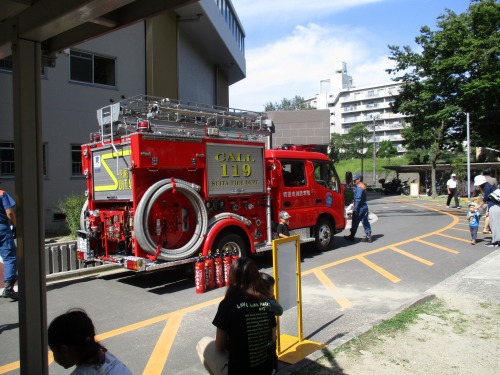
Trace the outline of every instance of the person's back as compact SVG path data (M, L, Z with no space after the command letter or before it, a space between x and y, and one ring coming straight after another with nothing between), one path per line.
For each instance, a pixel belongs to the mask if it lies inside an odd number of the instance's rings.
M273 359L269 352L269 348L272 344L272 339L271 332L274 315L269 311L269 301L261 301L241 291L236 291L222 301L218 312L213 323L218 327L226 331L229 337L229 366L228 364L229 375L234 374L271 374L273 367Z

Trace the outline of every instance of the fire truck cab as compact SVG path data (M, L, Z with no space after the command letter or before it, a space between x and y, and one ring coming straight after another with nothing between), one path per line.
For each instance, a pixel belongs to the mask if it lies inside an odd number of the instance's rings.
M98 109L97 114L100 130L91 134L91 142L82 146L82 171L86 178L86 203L82 209L78 239L78 256L80 260L121 263L125 268L137 271L149 271L194 262L200 254L205 255L219 251L232 251L244 256L271 250L279 213L285 209L292 217L289 225L291 234L299 234L302 242L316 242L317 249L324 251L331 248L334 234L345 229L343 188L333 165L327 156L304 146L285 145L278 149L266 149L266 143L273 127L272 122L262 113L188 103L162 98L141 95Z

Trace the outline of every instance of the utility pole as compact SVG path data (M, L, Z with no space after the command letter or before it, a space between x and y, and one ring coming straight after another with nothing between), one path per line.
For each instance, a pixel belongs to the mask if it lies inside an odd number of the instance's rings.
M361 132L361 175L363 178L363 167L364 149L364 132Z
M376 185L376 121L379 117L377 114L377 116L373 116L373 181L372 179L374 188Z

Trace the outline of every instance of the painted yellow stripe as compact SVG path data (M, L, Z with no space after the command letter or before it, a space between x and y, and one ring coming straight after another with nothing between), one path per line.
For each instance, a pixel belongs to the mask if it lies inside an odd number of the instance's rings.
M363 257L358 257L358 260L362 262L364 264L371 268L378 273L395 283L399 282L400 280L399 278L374 263Z
M434 263L410 253L407 252L396 247L391 246L390 249L403 255L413 259L424 264L429 265L427 266L432 266Z
M151 375L162 374L166 362L174 340L183 318L183 314L173 314L168 320L157 342L153 351L143 372L143 375Z
M454 228L450 228L453 230L459 231L470 232L470 230L468 229Z
M12 371L16 370L20 368L20 361L15 361L17 362L13 362L6 365L0 366L0 374L4 374L9 372Z
M470 241L470 239L465 239L453 236L447 235L443 233L438 233L438 235L452 239L459 241L465 242L469 243Z
M325 275L323 271L319 270L315 270L314 274L320 281L324 286L331 290L335 292L337 292L338 290L334 283ZM352 304L345 296L339 295L335 293L334 298L341 308L351 308Z
M115 175L108 165L106 161L108 159L114 159L118 157L122 157L131 155L131 150L130 149L126 150L119 150L117 157L114 151L110 153L104 154L101 155L101 164L104 168L113 182L113 184L109 185L95 186L94 189L96 191L113 191L118 190L118 181Z
M433 247L455 254L459 254L460 252L446 247L429 242L424 240L418 239L417 241Z
M172 315L177 314L184 314L198 310L205 307L213 305L220 302L224 298L220 297L215 299L172 312L139 322L104 333L96 336L96 339L100 341L112 337L144 327L169 319Z

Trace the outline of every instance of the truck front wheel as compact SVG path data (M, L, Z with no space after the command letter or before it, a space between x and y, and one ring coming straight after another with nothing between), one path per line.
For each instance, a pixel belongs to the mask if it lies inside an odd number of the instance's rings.
M333 243L333 239L334 233L332 223L328 220L324 218L320 218L317 223L315 227L315 240L316 246L321 252L330 250L331 244Z
M229 251L231 254L236 253L240 257L246 257L248 251L247 246L245 242L239 235L232 233L228 233L217 238L212 249L212 253L217 250L219 250L219 253L223 253L225 251Z

